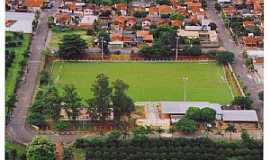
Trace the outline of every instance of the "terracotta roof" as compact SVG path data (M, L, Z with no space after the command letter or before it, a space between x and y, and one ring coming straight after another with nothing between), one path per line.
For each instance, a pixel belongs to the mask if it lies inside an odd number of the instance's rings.
M56 13L55 19L56 17L56 22L61 23L61 24L65 23L71 19L71 16L66 13L58 13L57 15Z
M153 40L153 35L144 35L143 38L144 41L147 42L152 42Z
M76 4L74 2L70 4L67 4L68 9L71 10L75 11L76 9Z
M151 6L149 9L149 14L154 14L158 13L159 9L155 6Z
M114 24L124 24L125 22L125 17L123 16L117 16L115 17L114 18Z
M186 3L188 8L197 7L201 8L202 6L202 4L200 3L188 2Z
M150 35L150 31L146 30L138 30L136 33L137 37L142 37L146 35Z
M171 25L177 27L181 27L182 25L182 21L180 20L171 20Z
M43 0L25 0L25 1L24 5L28 7L42 7L43 5Z
M131 16L132 17L127 17L127 22L126 23L133 25L135 25L137 20L136 18Z
M111 36L111 41L123 41L123 35L119 33L112 33Z
M230 16L234 15L236 12L236 8L233 6L227 6L229 7L223 8L223 10L224 14Z
M242 39L244 44L250 46L255 46L259 44L262 44L263 42L263 37L261 36L254 36L256 37L250 36L243 36Z
M243 27L248 28L255 26L254 22L252 21L247 21L249 20L243 22Z
M173 10L170 6L166 5L160 5L159 8L159 13L162 14L169 14L173 12Z
M125 3L117 3L119 4L115 4L115 8L118 10L127 10L127 4Z

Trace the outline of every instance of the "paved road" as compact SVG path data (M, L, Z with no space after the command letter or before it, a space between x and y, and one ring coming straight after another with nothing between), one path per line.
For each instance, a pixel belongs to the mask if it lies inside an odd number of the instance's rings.
M56 8L42 12L40 19L40 23L37 30L32 38L32 43L30 47L31 53L27 63L28 71L25 75L25 80L19 84L19 88L17 90L17 98L18 102L16 103L16 107L13 112L12 117L9 123L6 128L6 135L11 139L16 142L26 144L24 143L29 143L36 134L35 132L25 126L25 121L28 108L31 104L32 98L34 94L35 88L37 84L38 76L40 68L41 61L41 53L44 48L48 34L47 17L51 15L56 12ZM49 135L50 138L55 141L62 140L66 142L72 141L76 136L69 136Z
M244 65L244 62L242 56L243 51L243 47L239 46L236 46L229 32L226 28L221 18L216 12L215 7L215 1L213 0L209 0L208 3L208 9L207 13L208 17L216 23L219 31L218 35L224 48L229 51L235 53L235 62L232 66L234 70L239 77L240 81L244 83L244 85L248 87L248 92L251 93L251 98L254 102L253 103L254 108L256 109L259 117L262 122L263 120L263 106L262 102L258 99L258 95L257 97L259 91L263 90L263 84L257 84L256 80L252 74L247 72L247 70Z

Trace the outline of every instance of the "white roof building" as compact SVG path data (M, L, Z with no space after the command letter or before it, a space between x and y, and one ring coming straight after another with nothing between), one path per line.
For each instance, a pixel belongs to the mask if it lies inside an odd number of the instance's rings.
M247 50L247 55L253 59L260 58L264 57L264 51L262 50Z
M255 110L223 110L223 121L228 122L258 122L258 119L257 114Z
M35 18L35 14L34 13L18 12L6 12L6 22L9 21L13 21L10 25L6 26L6 31L16 32L31 33L33 32L32 24Z

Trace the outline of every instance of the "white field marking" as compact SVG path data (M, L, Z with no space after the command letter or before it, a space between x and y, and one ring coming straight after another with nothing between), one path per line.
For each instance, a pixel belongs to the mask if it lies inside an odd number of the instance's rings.
M230 85L226 76L225 69L225 67L223 67L224 76L225 82L229 89L231 94L232 98L234 98L234 94L231 86Z

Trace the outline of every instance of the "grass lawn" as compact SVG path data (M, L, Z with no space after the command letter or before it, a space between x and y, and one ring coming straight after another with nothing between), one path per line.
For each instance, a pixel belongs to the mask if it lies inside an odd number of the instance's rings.
M19 156L25 153L26 151L26 147L15 143L13 143L8 140L6 140L5 143L5 150L9 152L10 151L13 149L14 149L18 152L17 153Z
M86 35L86 31L82 30L69 30L71 31L66 31L62 32L58 31L52 31L51 37L49 41L49 48L52 49L57 49L59 45L58 45L61 41L64 35L78 34L82 36L80 37L87 41L86 42L89 46L90 47L91 47L94 41L94 37Z
M84 62L80 63L64 62L55 62L51 67L51 73L55 83L59 86L63 86L65 84L74 84L81 96L85 99L87 99L92 96L90 91L90 87L94 82L97 74L103 73L109 77L111 81L116 79L120 79L127 83L130 87L127 93L136 101L182 101L184 96L184 82L183 77L189 77L186 81L186 100L191 101L204 101L215 102L223 104L227 104L233 99L230 89L225 80L223 67L219 66L214 62L204 63L124 63L126 62L118 63L106 63L96 62L90 63Z
M9 50L15 50L15 57L13 62L11 66L8 70L7 76L5 82L5 88L6 96L7 98L14 94L17 81L18 76L20 76L19 73L21 71L22 67L21 65L22 61L24 61L26 54L26 52L30 43L31 38L29 34L24 34L24 38L22 41L22 45L18 47L14 47ZM8 35L12 34L10 32L6 32L7 36Z

